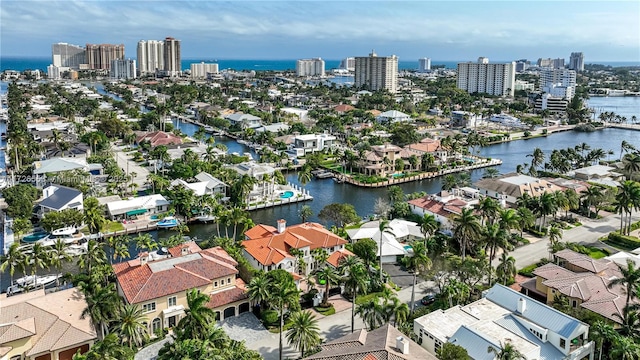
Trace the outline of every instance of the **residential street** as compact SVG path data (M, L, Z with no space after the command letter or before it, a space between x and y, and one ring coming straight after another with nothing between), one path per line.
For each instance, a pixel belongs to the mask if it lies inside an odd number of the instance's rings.
M117 149L114 149L113 153L119 167L128 175L135 173L135 177L132 181L137 184L139 189L144 188L149 172L146 168L139 165L130 159L129 155Z

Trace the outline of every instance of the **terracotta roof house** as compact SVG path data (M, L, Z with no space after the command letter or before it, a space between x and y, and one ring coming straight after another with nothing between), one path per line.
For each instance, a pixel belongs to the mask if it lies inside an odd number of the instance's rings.
M461 214L463 208L471 207L478 204L480 198L478 190L466 187L453 189L449 191L444 190L435 194L431 194L421 198L410 200L408 202L411 212L422 217L425 214L433 215L443 228L450 228L450 217Z
M136 143L140 143L146 141L150 143L151 147L156 147L162 145L168 146L169 145L180 145L183 143L183 139L181 137L174 134L161 131L154 131L156 132L143 133L139 134L136 138Z
M321 351L303 359L332 360L372 360L383 359L406 360L435 360L437 358L391 325L387 324L379 328L371 331L362 329L321 345Z
M343 248L347 241L323 227L321 224L309 222L286 227L286 220L278 220L277 228L267 225L260 224L250 229L245 232L246 240L242 242L244 255L255 268L267 271L278 269L283 269L294 274L308 274L318 267L310 251L320 248L325 250L330 258L336 252L340 252L344 256L351 255ZM307 265L305 269L295 269L298 265L296 258L291 252L292 248L302 252L304 260Z
M440 149L440 141L435 139L427 138L423 138L420 142L412 144L407 145L404 147L420 154L435 152Z
M88 351L96 339L96 332L90 321L89 317L82 319L81 314L87 305L83 294L76 287L44 295L44 290L39 290L7 298L3 296L0 300L0 359L26 359L71 360L74 354L79 351L83 353Z
M626 300L625 288L620 284L609 288L611 281L622 276L617 263L608 259L594 259L586 255L566 249L554 254L556 263L549 263L535 269L533 273L537 276L521 284L523 293L528 294L545 301L549 304L553 302L556 295L561 294L567 296L570 305L575 308L579 306L596 313L618 324L622 323L622 315ZM636 300L631 300L635 304L640 303Z
M355 108L354 106L345 104L341 104L334 107L333 110L337 112L339 114L343 114L350 111L354 110Z
M188 307L186 297L187 292L192 289L197 289L201 292L210 296L210 300L207 306L215 310L217 319L222 320L250 310L250 305L242 280L236 277L238 273L237 262L220 247L202 250L195 242L191 241L167 250L167 258L150 262L151 256L147 253L140 254L138 258L113 265L117 281L118 292L128 304L138 304L145 312L147 328L150 334L162 328L174 327L184 315L184 311Z

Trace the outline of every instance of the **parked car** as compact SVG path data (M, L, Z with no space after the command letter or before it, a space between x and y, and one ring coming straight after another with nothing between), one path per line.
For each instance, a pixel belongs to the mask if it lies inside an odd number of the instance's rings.
M435 302L436 298L434 294L430 294L425 296L421 299L421 304L426 305L433 304L431 303Z

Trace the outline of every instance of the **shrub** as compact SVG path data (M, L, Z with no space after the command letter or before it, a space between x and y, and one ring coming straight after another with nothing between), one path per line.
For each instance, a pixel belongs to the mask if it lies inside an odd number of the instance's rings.
M611 245L625 249L633 250L640 247L640 239L630 236L622 235L617 232L611 232L607 238L607 243Z
M264 310L261 315L262 320L265 325L270 326L277 325L279 321L279 316L277 311L273 310Z
M533 277L533 271L537 268L546 264L550 262L547 258L542 258L538 263L527 266L518 271L518 274L528 277Z

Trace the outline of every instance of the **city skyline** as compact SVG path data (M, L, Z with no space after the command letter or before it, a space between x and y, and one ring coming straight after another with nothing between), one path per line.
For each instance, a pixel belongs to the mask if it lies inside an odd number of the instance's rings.
M109 2L99 1L69 1L55 2L29 0L25 1L4 1L0 3L1 56L50 56L52 43L62 42L81 45L87 43L124 43L126 51L125 58L135 58L137 41L152 39L161 40L168 36L182 40L182 58L259 59L279 59L310 58L340 59L350 56L365 56L373 49L382 56L397 55L400 59L411 60L426 57L443 60L472 60L485 55L493 62L526 58L533 61L540 57L560 57L568 59L572 52L583 52L586 64L597 61L640 61L640 25L637 19L640 3L629 1L603 2L455 1L393 2L371 1L332 2L304 1L295 2L275 1L271 2L237 1L233 2L205 1L186 2L164 1Z

